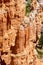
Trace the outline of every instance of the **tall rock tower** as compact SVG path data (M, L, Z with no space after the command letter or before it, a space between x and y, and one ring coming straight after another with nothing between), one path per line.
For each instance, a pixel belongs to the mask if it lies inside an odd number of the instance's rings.
M11 60L12 57L11 56L11 46L13 46L14 48L15 44L15 39L16 35L18 32L21 22L23 22L25 14L25 0L0 0L0 44L1 58L5 61L6 65L8 65L8 64L12 65L11 61L13 62L12 58ZM15 49L18 48L17 46ZM12 52L16 52L14 51L12 51ZM14 65L16 65L15 63ZM14 49L13 48L13 50L14 50ZM7 54L6 55L6 53L7 53ZM5 57L6 57L6 58L5 59ZM9 61L8 62L8 60L9 60ZM10 63L11 63L11 64L10 64Z

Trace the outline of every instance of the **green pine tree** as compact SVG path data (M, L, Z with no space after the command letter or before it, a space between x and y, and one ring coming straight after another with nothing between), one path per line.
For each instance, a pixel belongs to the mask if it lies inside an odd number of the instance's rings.
M43 34L41 34L41 36L39 40L39 46L40 44L43 48Z
M41 33L41 36L37 45L36 46L36 51L37 51L39 56L42 57L43 57L43 33Z
M26 2L26 15L30 15L29 14L31 11L31 7L30 7L32 0L26 0L27 4Z

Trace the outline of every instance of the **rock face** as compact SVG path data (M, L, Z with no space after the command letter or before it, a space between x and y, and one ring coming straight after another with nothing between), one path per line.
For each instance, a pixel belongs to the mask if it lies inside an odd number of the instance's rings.
M1 64L4 64L5 62L5 65L38 65L38 63L40 63L39 65L41 65L41 62L37 57L37 54L34 48L35 48L35 44L33 43L36 43L38 39L37 38L38 36L39 38L41 26L41 22L43 21L43 12L42 8L36 0L33 0L32 4L31 4L33 8L34 9L30 12L29 17L25 16L25 8L26 4L25 6L25 0L0 0L0 45L1 59Z
M43 7L43 0L38 0L39 4Z

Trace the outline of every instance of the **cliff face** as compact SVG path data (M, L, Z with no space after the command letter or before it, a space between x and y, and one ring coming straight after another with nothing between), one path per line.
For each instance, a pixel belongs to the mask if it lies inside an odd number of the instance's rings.
M36 0L33 0L32 4L31 2L31 7L33 8L29 15L29 16L28 18L25 14L25 10L26 6L25 4L25 0L2 0L4 1L0 0L0 47L1 57L2 61L1 59L1 65L3 65L4 62L4 65L6 64L7 65L38 65L39 62L39 65L41 65L42 64L43 65L43 64L41 61L39 61L41 60L37 58L37 54L35 48L35 43L36 45L38 38L39 40L41 25L42 20L43 22L43 12L42 8Z

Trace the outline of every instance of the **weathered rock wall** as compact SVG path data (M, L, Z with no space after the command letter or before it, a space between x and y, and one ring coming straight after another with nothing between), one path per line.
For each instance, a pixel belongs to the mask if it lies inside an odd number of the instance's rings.
M42 8L36 0L33 1L31 5L33 9L30 13L28 18L26 15L25 17L25 0L2 0L4 1L0 0L0 44L1 58L2 59L1 64L3 65L3 63L6 63L6 65L38 65L39 62L39 65L41 65L41 61L37 58L37 56L36 52L34 48L35 48L35 44L33 44L37 42L37 40L36 40L38 35L38 38L40 34L41 24L43 17L43 12ZM37 31L37 35L36 37L36 33Z

